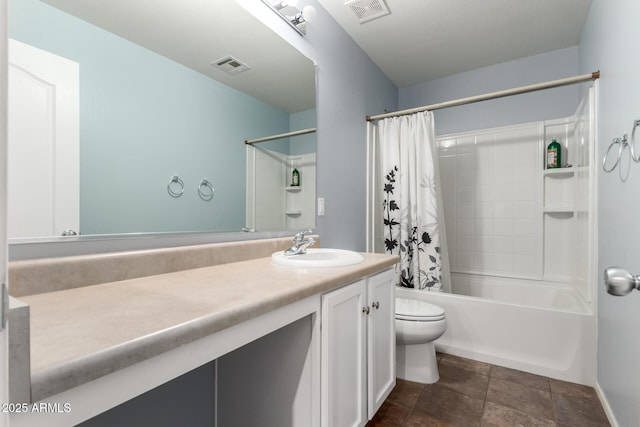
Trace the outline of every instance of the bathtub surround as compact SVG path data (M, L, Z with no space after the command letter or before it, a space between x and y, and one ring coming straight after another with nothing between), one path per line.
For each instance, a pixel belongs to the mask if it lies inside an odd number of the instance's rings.
M588 89L575 114L570 117L438 136L440 162L443 166L442 183L445 201L445 221L448 225L451 266L453 272L529 279L539 281L566 283L574 287L587 303L592 303L596 284L595 256L592 249L596 238L595 206L595 166L597 162L594 154L595 98L593 89ZM559 140L563 145L565 167L557 169L545 169L545 151L548 141Z
M399 255L401 259L399 286L424 290L448 290L448 261L445 228L443 224L441 193L439 186L438 160L432 111L384 119L377 124L377 129L370 129L368 142L371 152L375 152L379 158L371 158L369 182L377 184L370 195L374 212L368 214L374 218L371 227L383 230L384 252ZM382 212L377 208L382 205Z
M541 156L540 145L544 138L540 123L532 124L438 136L438 155L440 159L444 205L444 218L448 231L451 271L456 272L474 272L482 274L535 278L542 279L542 237Z

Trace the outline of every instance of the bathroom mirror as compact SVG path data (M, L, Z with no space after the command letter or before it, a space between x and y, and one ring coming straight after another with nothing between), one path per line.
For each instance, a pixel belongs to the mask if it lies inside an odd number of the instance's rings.
M77 197L78 230L71 226L53 226L53 231L30 235L13 235L12 243L43 237L59 236L66 228L84 235L109 235L129 233L154 233L239 231L248 226L247 209L248 153L244 140L315 127L315 64L254 17L234 0L162 2L155 0L9 0L9 38L77 64L79 103L76 119L79 123ZM27 203L57 198L56 191L69 197L75 184L54 189L57 178L36 180L35 184L12 178L9 173L9 202L13 194L27 199ZM287 155L301 155L295 137L265 147ZM27 163L43 158L45 163L56 145L65 143L53 135L47 149L27 153ZM306 136L305 151L315 153L315 134ZM22 213L42 211L37 204L12 215L23 219ZM20 160L9 156L9 169L19 170ZM50 169L73 170L57 164ZM314 185L302 190L315 193ZM286 197L287 181L281 183ZM258 0L255 7L268 7ZM12 89L10 82L10 117ZM34 121L26 119L32 129ZM65 160L75 163L71 155Z

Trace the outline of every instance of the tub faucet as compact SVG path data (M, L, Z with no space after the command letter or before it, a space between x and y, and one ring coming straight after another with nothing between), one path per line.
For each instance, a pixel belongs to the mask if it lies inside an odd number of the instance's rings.
M294 235L292 239L293 244L290 248L284 251L285 255L292 255L305 254L308 247L312 245L316 242L312 236L305 240L305 235L313 232L312 228L298 232Z

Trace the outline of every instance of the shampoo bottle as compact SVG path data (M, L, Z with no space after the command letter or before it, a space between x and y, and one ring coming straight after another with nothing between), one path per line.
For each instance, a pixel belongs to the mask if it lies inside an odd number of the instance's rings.
M292 172L292 177L291 186L299 186L300 184L300 175L298 170L296 169L298 168L294 168Z
M546 169L558 168L562 168L561 163L562 154L561 145L555 139L547 146L546 157Z

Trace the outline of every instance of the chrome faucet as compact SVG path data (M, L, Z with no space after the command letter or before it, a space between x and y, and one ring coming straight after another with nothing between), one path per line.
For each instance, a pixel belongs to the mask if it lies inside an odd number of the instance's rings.
M294 235L292 239L293 245L288 249L284 251L285 255L292 255L305 254L308 247L312 245L316 242L312 236L305 240L305 235L313 232L312 228L298 232Z

